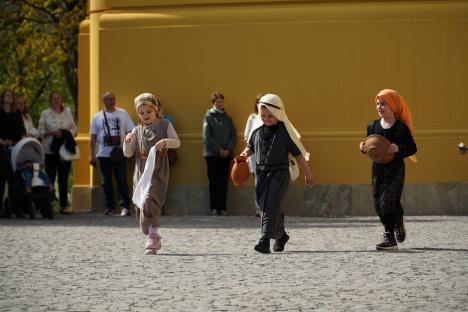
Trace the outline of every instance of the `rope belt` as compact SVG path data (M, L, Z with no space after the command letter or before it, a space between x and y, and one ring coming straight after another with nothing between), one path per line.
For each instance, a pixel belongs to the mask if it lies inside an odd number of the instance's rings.
M163 150L157 152L157 158L160 159L166 157L167 153L167 149L163 149ZM148 158L148 154L144 153L137 152L136 154L135 152L135 157L146 160Z

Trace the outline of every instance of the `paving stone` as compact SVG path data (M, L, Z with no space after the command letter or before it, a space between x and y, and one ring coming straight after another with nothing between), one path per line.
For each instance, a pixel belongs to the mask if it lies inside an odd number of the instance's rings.
M259 239L258 218L243 216L163 216L161 232L163 247L157 256L143 256L145 240L134 218L110 217L94 214L77 214L70 216L57 216L56 220L37 220L0 219L0 311L61 311L65 312L92 311L347 311L468 311L468 216L447 216L407 217L408 240L396 252L376 252L374 247L381 237L382 228L376 217L346 218L314 218L286 217L286 227L291 238L284 253L259 254L252 249Z

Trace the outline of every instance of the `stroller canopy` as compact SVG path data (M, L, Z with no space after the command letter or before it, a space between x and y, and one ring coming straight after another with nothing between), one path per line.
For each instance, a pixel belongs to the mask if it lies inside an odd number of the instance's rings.
M26 162L37 163L44 165L44 150L42 144L37 140L33 138L23 138L12 148L11 157L11 162L13 171L16 171L17 166L22 163Z

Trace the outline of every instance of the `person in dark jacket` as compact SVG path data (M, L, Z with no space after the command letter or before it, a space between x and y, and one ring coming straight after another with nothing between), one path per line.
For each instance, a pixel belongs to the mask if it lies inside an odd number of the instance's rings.
M21 114L16 108L14 104L15 102L15 98L13 92L7 89L1 93L0 102L0 207L0 211L3 212L5 207L3 207L3 199L5 184L6 181L8 184L8 193L10 197L12 196L13 186L13 173L10 160L11 153L11 149L25 134L25 130ZM15 214L19 217L23 216L21 212L15 210Z
M206 161L209 181L210 207L212 215L226 215L226 199L230 164L233 157L233 152L236 142L236 130L232 120L225 111L223 94L216 92L211 95L212 108L208 110L204 118L203 131L203 136L204 148L203 155Z

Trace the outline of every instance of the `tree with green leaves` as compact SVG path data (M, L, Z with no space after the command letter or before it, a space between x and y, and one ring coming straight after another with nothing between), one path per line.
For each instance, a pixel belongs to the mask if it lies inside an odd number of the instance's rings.
M0 89L11 88L16 94L23 94L27 97L31 115L36 121L40 113L48 104L48 95L53 89L60 92L65 103L69 103L76 116L78 111L78 79L77 75L78 51L77 43L80 23L86 18L87 10L86 0L0 0Z

